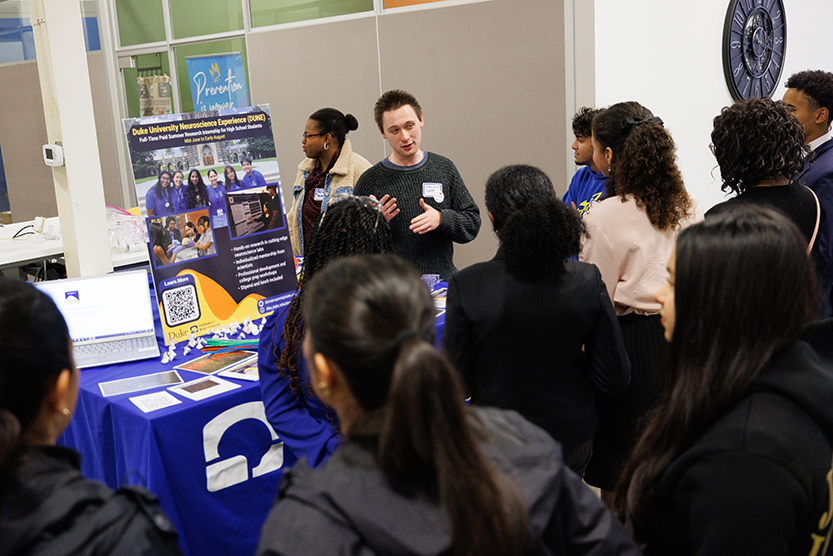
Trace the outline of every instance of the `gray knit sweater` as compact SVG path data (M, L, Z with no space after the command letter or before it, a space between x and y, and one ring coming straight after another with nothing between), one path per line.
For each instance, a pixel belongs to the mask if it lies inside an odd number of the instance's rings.
M453 242L462 243L470 242L477 236L481 223L479 208L471 196L453 162L442 156L427 151L425 163L413 168L394 169L384 166L382 162L376 164L362 174L354 189L354 194L360 196L374 195L378 199L387 194L396 198L400 213L389 222L396 253L411 264L422 274L439 274L445 282L457 271L453 263ZM442 222L437 229L422 235L411 232L409 228L411 220L424 212L418 203L421 198L429 205L442 212ZM438 202L436 198L422 195L426 184L441 184L442 201ZM436 191L437 185L427 187Z

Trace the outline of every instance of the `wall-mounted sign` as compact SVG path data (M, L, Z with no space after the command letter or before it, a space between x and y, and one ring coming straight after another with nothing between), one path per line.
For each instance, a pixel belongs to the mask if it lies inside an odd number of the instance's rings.
M194 110L196 112L246 107L250 105L246 76L241 53L228 53L230 54L209 55L186 57L186 63L189 79Z

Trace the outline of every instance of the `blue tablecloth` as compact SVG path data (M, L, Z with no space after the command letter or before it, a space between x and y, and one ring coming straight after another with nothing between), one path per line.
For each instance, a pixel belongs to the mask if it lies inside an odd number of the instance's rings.
M238 389L200 401L188 400L175 395L181 404L144 414L128 398L166 389L162 387L104 398L98 387L99 382L145 375L166 370L202 354L196 351L184 358L181 343L177 357L172 363L162 364L159 359L81 370L79 394L75 415L58 443L76 448L82 455L82 471L86 477L101 480L114 489L124 485L141 485L159 497L161 505L179 532L181 545L186 555L254 555L262 524L275 498L282 471L295 463L295 457L281 442L266 422L258 383L226 379L241 385ZM160 353L165 351L155 296L151 287ZM205 375L179 370L184 381L194 380ZM440 337L444 322L444 310L436 320Z
M258 383L227 379L242 386L238 389L200 401L189 400L175 395L183 403L145 414L128 398L166 389L164 387L104 398L98 387L99 382L144 375L171 369L178 364L202 355L198 350L184 357L181 343L173 363L164 364L158 359L81 370L78 401L75 414L59 443L73 447L82 454L82 471L86 477L101 480L114 489L124 485L141 485L159 497L161 505L180 533L180 543L185 553L192 555L254 554L262 525L275 497L283 469L291 466L296 458L281 443L266 422ZM155 296L151 287L160 352L165 351ZM206 375L179 370L186 382ZM245 481L222 488L241 479L241 471L245 471ZM267 462L260 467L261 460L268 454Z

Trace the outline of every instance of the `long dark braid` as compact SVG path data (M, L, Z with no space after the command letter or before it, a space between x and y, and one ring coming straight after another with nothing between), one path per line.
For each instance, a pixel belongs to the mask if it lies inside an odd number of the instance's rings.
M280 338L285 339L285 346L281 352L277 352L280 341L273 342L279 376L289 375L291 391L298 397L300 386L298 368L305 329L303 311L306 286L321 268L338 258L358 254L394 253L393 243L387 222L372 202L356 197L349 197L329 206L326 214L314 228L306 252L302 279L297 294L289 305Z

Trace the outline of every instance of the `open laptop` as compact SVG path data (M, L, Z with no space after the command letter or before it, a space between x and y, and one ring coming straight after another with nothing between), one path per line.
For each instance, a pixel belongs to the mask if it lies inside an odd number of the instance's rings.
M39 282L34 285L52 298L66 320L73 343L75 364L79 368L106 365L159 356L148 284L148 276L145 270L112 273L104 276Z

